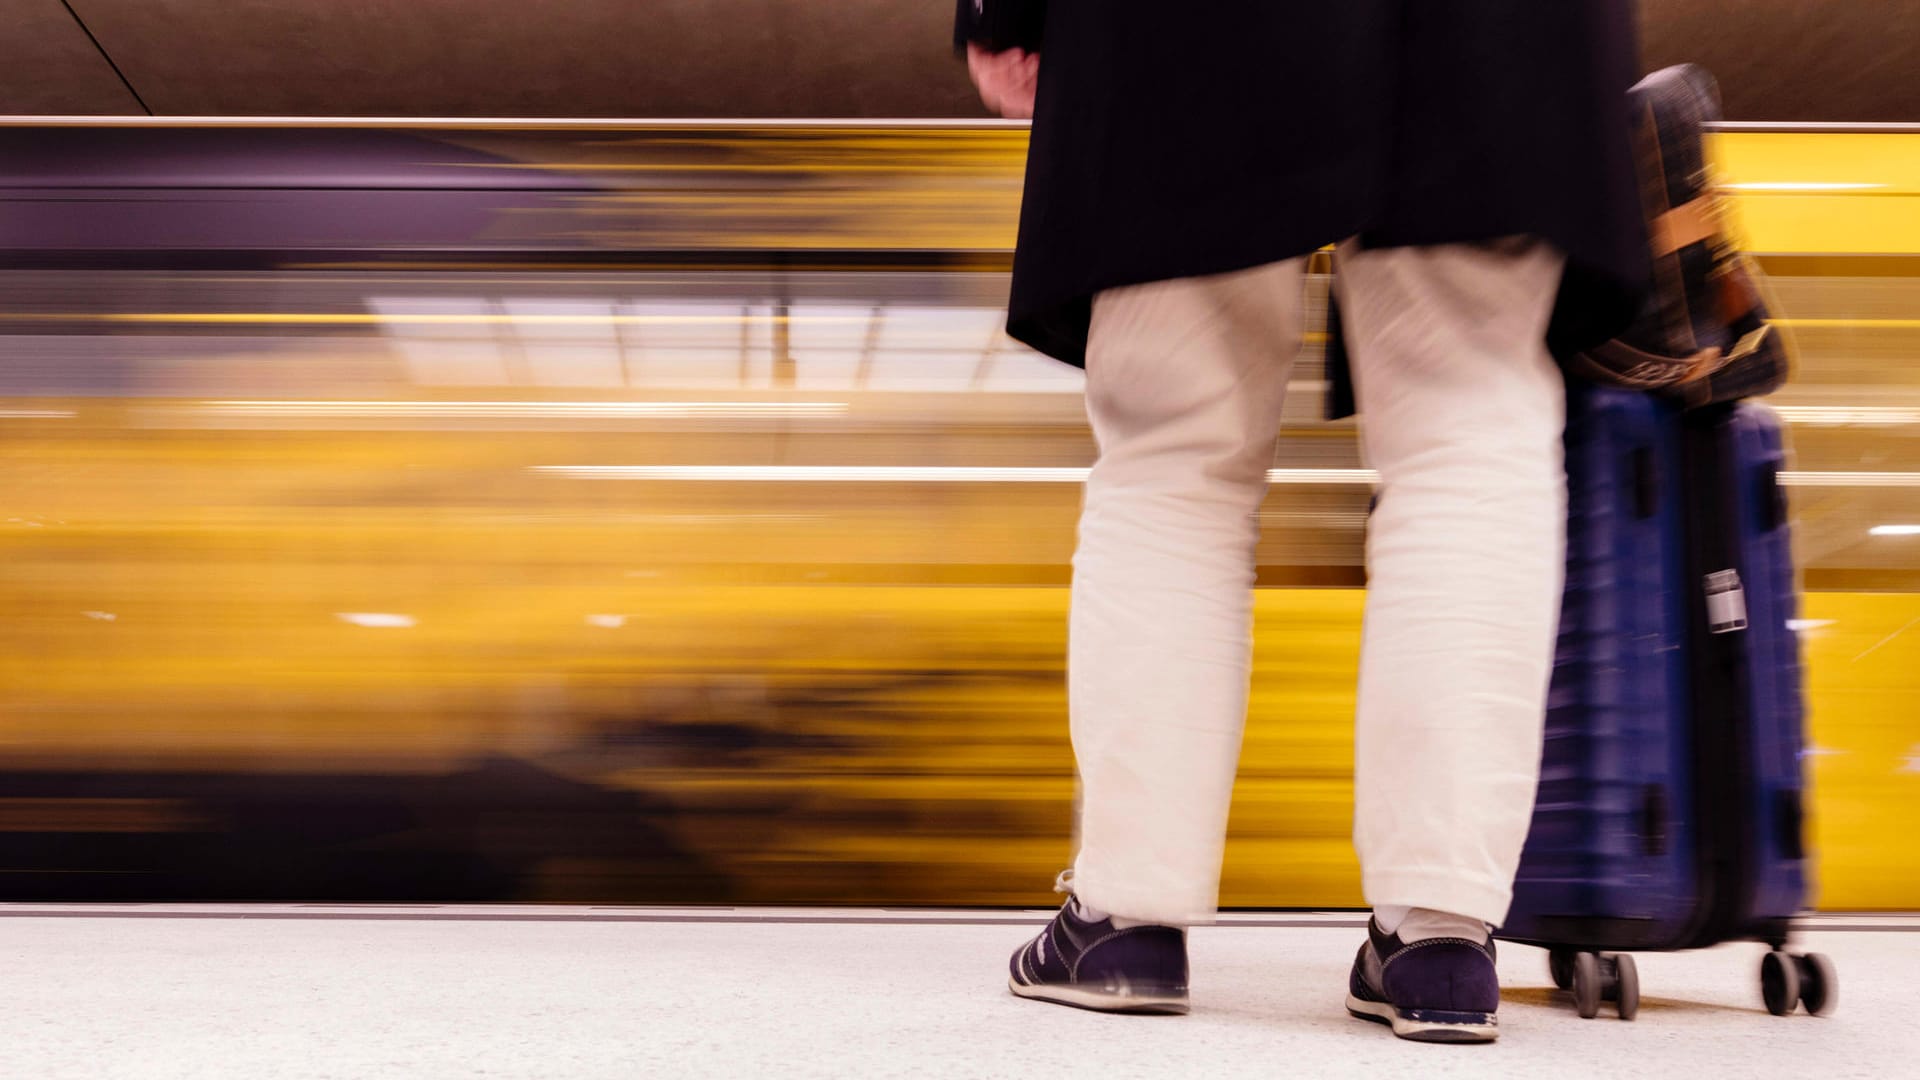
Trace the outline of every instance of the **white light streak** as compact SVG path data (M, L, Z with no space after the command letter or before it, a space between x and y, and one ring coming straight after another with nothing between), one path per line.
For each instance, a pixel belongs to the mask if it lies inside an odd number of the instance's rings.
M11 409L0 409L0 419L71 419L77 415L74 411L64 410Z
M1884 190L1888 185L1882 183L1860 182L1741 182L1724 185L1728 190L1752 192L1807 193Z
M578 479L719 482L863 482L918 483L948 482L969 483L1074 483L1083 481L1089 471L1083 468L992 467L835 466L663 466L559 465L532 467L537 471Z
M1920 472L1838 471L1792 471L1780 473L1779 482L1787 486L1830 487L1905 487L1920 486Z
M727 419L827 417L844 415L850 407L846 402L721 401L601 402L460 401L414 402L312 400L233 400L207 402L203 409L224 416L303 418L487 419Z
M1863 426L1895 426L1920 424L1920 408L1900 407L1875 407L1777 406L1773 409L1782 419L1796 424L1830 426L1858 425Z
M358 626L369 628L410 628L416 626L417 622L413 617L404 614L384 613L337 613L337 617L342 621Z
M1868 532L1873 536L1920 536L1920 524L1887 524L1872 527Z
M1379 475L1376 470L1351 468L1305 469L1270 469L1267 476L1269 482L1275 484L1322 485L1371 485L1378 483Z
M854 466L652 466L630 465L532 465L533 471L576 479L611 480L719 482L865 482L888 483L1082 483L1090 470L1076 467ZM1321 485L1368 485L1377 481L1377 472L1365 469L1277 469L1268 471L1268 481L1277 484Z

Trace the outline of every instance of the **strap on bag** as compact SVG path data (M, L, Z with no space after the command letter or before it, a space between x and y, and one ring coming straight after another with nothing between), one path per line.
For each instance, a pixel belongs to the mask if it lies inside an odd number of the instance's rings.
M1615 339L1587 350L1588 354L1607 363L1607 381L1627 388L1665 391L1678 394L1690 406L1707 403L1710 392L1709 377L1762 351L1775 328L1769 324L1762 325L1740 338L1729 350L1711 347L1685 357L1666 356L1641 350Z
M1692 370L1670 391L1680 396L1686 407L1692 408L1710 404L1713 396L1711 376L1757 354L1766 345L1774 330L1770 324L1763 324L1738 340L1732 349L1709 366Z
M1717 347L1709 347L1689 356L1670 356L1648 352L1616 339L1589 348L1585 353L1601 363L1606 382L1628 389L1655 390L1671 389L1685 382L1701 378L1724 365L1722 350Z
M1693 244L1713 241L1723 234L1725 211L1717 197L1709 193L1667 211L1649 223L1650 253L1656 258L1665 257Z

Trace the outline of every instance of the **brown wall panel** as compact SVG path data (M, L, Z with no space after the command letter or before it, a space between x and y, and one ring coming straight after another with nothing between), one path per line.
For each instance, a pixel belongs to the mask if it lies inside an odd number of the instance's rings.
M140 107L59 0L0 0L0 114L99 114L140 113Z
M1641 0L1644 60L1650 68L1685 61L1701 62L1721 80L1728 116L1742 120L1920 122L1920 0Z
M951 7L939 0L837 0L831 4L785 0L576 0L553 4L476 0L185 0L84 0L91 25L159 113L278 113L452 115L709 116L809 116L968 115L973 97L949 46Z
M948 48L949 0L435 0L75 0L76 6L157 112L222 113L651 116L978 116L980 110ZM1640 0L1648 67L1689 59L1707 64L1723 81L1730 117L1759 120L1920 121L1920 0ZM0 40L0 107L12 111L136 111L54 0L0 0L9 33Z

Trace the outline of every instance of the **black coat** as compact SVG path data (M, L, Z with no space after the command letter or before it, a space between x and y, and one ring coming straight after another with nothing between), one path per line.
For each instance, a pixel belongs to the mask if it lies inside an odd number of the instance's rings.
M1370 246L1429 245L1531 233L1551 240L1570 257L1549 343L1561 352L1609 337L1629 321L1649 271L1629 146L1625 95L1637 68L1631 0L1187 0L959 0L955 42L1039 50L1042 62L1009 312L1009 333L1052 356L1083 365L1092 296L1107 287L1241 269L1300 255L1354 235Z

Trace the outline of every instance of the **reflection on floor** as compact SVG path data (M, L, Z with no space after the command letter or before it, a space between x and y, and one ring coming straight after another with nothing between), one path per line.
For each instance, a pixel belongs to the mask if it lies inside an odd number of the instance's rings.
M1757 990L1758 945L1639 958L1644 1000L1638 1021L1580 1020L1550 984L1538 950L1504 948L1502 1041L1489 1048L1405 1044L1342 1013L1341 994L1360 922L1352 914L1236 916L1192 934L1196 1011L1187 1018L1117 1018L1016 1000L1003 991L1005 956L1043 917L1035 912L498 907L132 906L105 907L0 905L0 949L13 976L0 985L9 1036L0 1042L0 1076L41 1078L604 1077L709 1076L1120 1077L1538 1075L1883 1076L1904 1072L1920 1043L1909 1022L1920 1000L1910 976L1920 955L1920 921L1878 915L1811 919L1800 943L1836 961L1844 995L1834 1017L1770 1017Z

